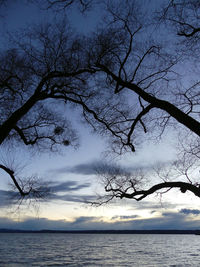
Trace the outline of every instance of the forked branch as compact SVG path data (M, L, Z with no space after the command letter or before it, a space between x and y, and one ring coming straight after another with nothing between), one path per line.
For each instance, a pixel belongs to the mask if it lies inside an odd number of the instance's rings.
M9 175L17 189L18 189L19 192L22 197L26 197L25 196L30 194L32 188L28 189L30 190L26 192L24 191L23 190L19 184L14 174L14 171L7 167L1 164L0 163L0 168L3 170Z
M32 199L36 200L38 199L42 199L46 198L49 194L50 193L49 189L47 185L43 183L43 184L35 177L30 177L26 179L22 180L17 178L14 171L12 169L0 164L0 169L4 170L10 177L12 180L14 184L14 187L17 188L18 191L20 196L20 199L25 199L23 198L28 197L28 199Z
M178 181L176 182L165 182L157 184L146 190L137 190L134 185L129 187L126 189L121 188L123 187L115 188L108 182L108 183L105 187L105 192L106 190L107 194L103 196L99 196L95 202L91 202L92 205L100 206L101 205L106 204L112 201L116 198L123 199L133 199L137 201L140 201L145 198L154 193L164 194L165 193L170 191L171 189L176 188L180 189L181 193L185 193L189 191L195 195L195 196L200 197L200 185L198 184L194 184L183 182ZM131 193L126 193L130 190L132 189L134 191Z
M131 193L127 193L127 192L117 188L115 189L111 187L106 187L106 192L111 192L113 196L114 197L122 199L123 198L134 199L138 201L139 201L152 194L158 191L163 189L167 189L169 190L173 188L179 188L182 193L186 193L184 192L189 191L191 192L198 197L200 197L200 189L199 185L194 185L190 183L180 182L163 182L165 183L160 183L153 186L150 189L146 190L137 190L133 188L134 190L135 191Z

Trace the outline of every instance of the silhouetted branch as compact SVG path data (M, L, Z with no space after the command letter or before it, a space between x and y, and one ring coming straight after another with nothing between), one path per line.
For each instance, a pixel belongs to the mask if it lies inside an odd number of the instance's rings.
M51 8L55 8L55 10L64 10L68 8L72 5L77 4L80 8L81 12L84 12L88 10L91 6L94 1L95 0L46 0L47 4L47 8L49 9Z
M106 66L99 64L98 66L109 75L119 84L129 89L134 92L138 95L144 100L156 107L165 111L180 123L184 125L193 132L200 136L200 123L193 118L186 114L175 106L169 102L164 100L159 99L149 94L135 84L134 83L130 83L123 80L108 69Z
M30 191L23 191L22 187L19 184L14 174L14 171L1 164L0 163L0 168L2 169L9 175L12 180L14 184L18 190L21 196L24 197L27 195L29 195L32 189L31 186L29 190Z
M182 193L186 193L184 192L189 191L191 192L198 197L200 197L200 190L199 186L194 185L189 183L181 182L163 182L165 183L160 183L153 186L150 189L146 190L135 191L135 192L129 194L127 193L121 192L116 189L115 193L119 193L120 194L115 196L117 197L124 198L134 199L138 201L139 201L152 194L158 191L158 190L165 189L179 188ZM112 191L112 189L107 189L107 192Z

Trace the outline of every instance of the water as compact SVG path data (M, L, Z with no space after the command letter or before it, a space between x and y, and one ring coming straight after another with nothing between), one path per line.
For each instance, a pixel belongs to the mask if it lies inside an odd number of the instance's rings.
M114 267L121 266L126 267L131 266L144 267L142 266L154 267L156 266L161 267L200 266L200 236L190 235L141 235L97 234L43 234L16 234L0 233L0 267L43 266L110 266Z

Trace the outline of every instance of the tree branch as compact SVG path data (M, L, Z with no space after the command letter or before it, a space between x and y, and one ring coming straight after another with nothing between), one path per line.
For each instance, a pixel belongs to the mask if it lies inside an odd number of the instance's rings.
M199 136L200 136L200 123L193 118L187 114L186 114L175 106L169 102L164 100L159 99L143 90L143 89L137 86L136 84L128 82L123 80L112 72L105 66L100 64L98 64L99 69L100 68L109 75L119 84L129 89L134 92L142 98L142 99L151 104L155 107L165 111L180 123L185 126L193 132Z
M133 123L130 128L130 130L128 134L128 138L127 143L131 142L130 141L131 135L132 135L134 130L137 123L139 122L141 123L143 127L145 132L146 132L146 128L142 122L141 120L143 116L147 114L152 108L153 108L155 107L151 104L149 105L142 110L135 119Z
M42 90L44 85L50 80L54 78L61 78L74 77L84 73L92 73L96 72L96 70L90 69L81 69L77 71L69 73L67 72L62 72L54 71L47 74L39 83L33 95L18 109L14 112L12 114L1 126L0 124L0 144L2 144L5 139L6 139L10 132L14 127L16 127L17 122L26 114L30 111L30 110L38 101L43 100L48 98L48 94L44 91L44 93Z
M29 188L31 189L27 192L24 192L23 189L22 189L17 181L17 180L14 175L14 171L1 164L0 163L0 168L4 170L11 178L14 184L18 190L21 196L24 197L25 197L25 196L30 194L32 188Z
M132 193L128 193L124 192L123 193L121 189L106 188L106 191L109 192L113 192L114 196L118 198L123 198L134 199L138 201L139 201L161 189L166 189L179 188L182 193L186 193L184 192L189 191L191 192L198 197L200 197L200 190L199 186L194 185L190 183L180 182L165 182L163 183L157 184L151 187L150 189L146 190L140 190L138 191L134 189L134 192Z

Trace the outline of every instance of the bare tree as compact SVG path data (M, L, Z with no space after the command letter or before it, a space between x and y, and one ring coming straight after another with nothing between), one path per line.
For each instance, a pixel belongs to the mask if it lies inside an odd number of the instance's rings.
M200 96L199 91L199 80L186 88L179 82L182 78L180 71L184 54L176 53L176 40L170 43L170 49L158 36L159 31L155 34L156 29L148 25L148 18L152 19L153 14L144 15L141 1L106 1L106 10L107 18L94 34L87 37L73 34L68 25L64 23L54 25L48 24L33 29L14 39L14 48L1 53L0 80L1 94L0 98L1 106L0 144L19 141L28 146L36 146L40 149L49 148L54 151L60 145L76 145L77 137L70 123L70 118L63 116L61 111L51 106L57 107L59 103L64 103L63 108L71 106L81 108L81 114L84 119L95 131L110 138L110 147L119 154L129 151L134 152L142 141L151 138L154 133L160 139L168 128L191 136L182 143L183 152L180 157L185 157L190 153L195 159L199 157L199 138L200 134L199 111ZM148 183L143 183L145 175L139 170L133 174L120 171L106 171L105 176L106 190L112 197L129 198L139 200L161 189L179 188L183 192L190 191L199 197L200 195L198 181L191 180L188 173L188 167L184 164L186 181L168 181L163 173L163 181L147 188ZM10 176L21 195L30 194L33 189L24 189L17 181L12 170L2 165L2 169ZM48 1L52 5L67 3L71 4L77 1ZM164 15L166 15L170 7L169 3ZM81 5L91 2L80 1ZM176 168L180 170L180 165L175 164Z
M67 108L71 106L81 106L83 117L87 120L89 114L108 131L114 133L106 119L103 118L103 113L111 119L111 114L114 120L120 114L121 98L116 97L111 94L100 91L94 87L95 79L91 75L98 71L88 66L88 55L85 49L85 38L74 35L66 23L61 23L56 25L47 24L24 33L13 40L14 48L2 53L1 58L0 78L1 96L1 107L0 144L5 144L5 142L23 143L27 146L36 147L41 150L48 149L56 152L61 144L65 146L71 145L76 146L78 141L76 133L70 122L70 115L67 119ZM36 190L32 184L28 187L23 185L15 176L14 170L5 165L1 164L1 169L5 171L10 177L22 197L27 196L36 196ZM117 110L114 114L112 107ZM57 106L62 103L62 108Z
M149 40L145 42L144 32L141 31L142 27L148 31L144 24L141 23L137 16L132 13L137 14L134 4L129 2L127 10L119 0L121 6L116 6L112 0L108 6L110 27L98 34L96 38L96 45L93 53L95 60L93 64L105 74L104 78L110 82L109 86L117 96L124 91L134 93L133 102L134 107L128 114L116 127L113 131L121 141L117 145L121 144L120 154L124 147L128 147L135 152L135 144L142 140L141 130L149 137L155 129L160 132L159 137L162 138L163 133L169 127L173 126L177 130L179 134L186 133L180 144L183 152L179 155L182 164L181 171L182 176L178 175L180 172L176 172L178 180L171 174L171 179L166 181L164 173L162 176L162 182L149 187L145 184L138 186L136 177L139 175L134 173L132 178L125 173L123 180L120 173L105 172L105 190L108 194L105 203L108 199L119 198L129 198L140 200L156 192L167 192L173 188L179 188L182 193L189 191L199 197L200 193L198 178L198 172L194 172L197 178L193 180L189 169L195 168L194 164L188 167L184 158L187 156L195 158L195 166L199 157L199 143L200 129L199 116L200 112L199 108L200 100L198 76L191 79L191 85L187 87L178 80L185 79L178 70L183 63L192 64L192 58L188 61L188 55L185 50L184 44L178 42L181 53L176 54L177 39L173 39L174 45L170 46L173 49L171 54L166 47L162 48L162 46ZM181 9L181 18L173 23L178 23L178 37L192 38L196 36L195 41L198 35L198 15L194 18L190 12L196 12L197 1L179 1L176 7ZM164 11L166 15L170 8L174 8L175 1L171 1ZM186 19L192 17L195 22L195 26L191 26ZM179 11L175 10L178 16L180 15ZM188 12L190 13L190 17L186 17ZM183 21L184 14L186 16L184 22ZM196 49L197 54L200 51ZM177 167L177 163L173 163Z

